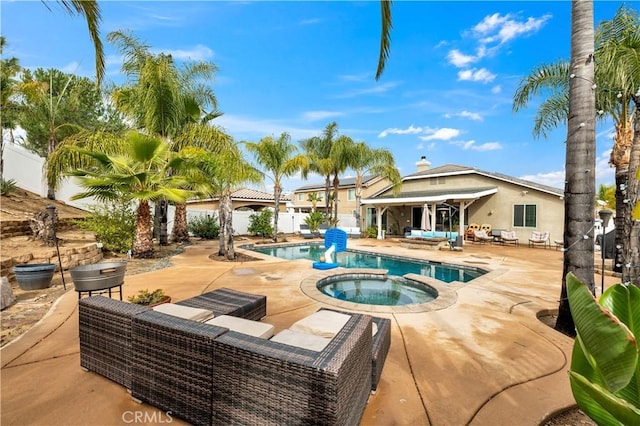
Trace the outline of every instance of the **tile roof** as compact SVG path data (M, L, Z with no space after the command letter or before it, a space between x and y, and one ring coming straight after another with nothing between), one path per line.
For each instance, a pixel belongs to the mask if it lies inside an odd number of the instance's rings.
M247 188L241 188L232 192L231 196L232 200L244 200L267 201L274 202L274 197L273 193L269 193L253 189ZM291 194L282 194L280 198L280 202L286 202L292 200ZM218 197L212 197L214 198L202 199L198 199L190 200L190 202L197 202L211 200L218 200Z
M320 183L315 183L302 186L295 189L294 191L304 191L316 189L325 189L325 182ZM340 178L339 188L350 187L355 187L356 177L351 177L349 178ZM375 175L370 175L366 176L363 176L362 180L365 187L373 183L373 181L378 177ZM333 186L333 183L330 184Z

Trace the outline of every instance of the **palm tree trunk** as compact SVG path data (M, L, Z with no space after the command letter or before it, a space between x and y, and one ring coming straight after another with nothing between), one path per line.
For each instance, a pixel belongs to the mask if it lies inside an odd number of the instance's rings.
M223 244L225 244L222 255L226 255L229 260L235 259L235 254L233 246L232 210L231 192L226 190L220 200L220 205L221 213L225 216L223 228L221 228L221 232L223 234Z
M623 251L628 253L629 247L629 235L631 224L627 222L626 218L631 217L632 205L623 203L627 196L627 191L629 180L631 176L629 166L630 155L633 141L633 131L630 123L625 117L621 122L616 125L616 133L614 137L614 143L609 162L615 166L615 178L616 216L614 220L615 226L615 256L613 264L613 270L617 272L622 272L623 258Z
M359 172L356 177L355 197L356 205L356 212L355 216L357 225L362 230L364 230L364 224L360 222L362 221L361 216L361 209L362 187L362 177Z
M331 213L331 199L330 195L331 191L331 179L330 175L326 175L325 180L325 215L326 213L328 219L330 219Z
M219 238L219 243L218 256L223 256L226 254L225 245L225 227L226 219L224 211L222 207L223 197L221 196L219 200L219 221L220 225Z
M569 248L564 254L562 284L558 318L555 329L569 335L575 335L575 328L567 297L566 279L567 273L572 272L594 290L593 203L595 196L595 94L591 86L594 78L594 21L592 0L573 0L571 15L571 73L576 76L570 80L569 95L569 119L567 124L565 197L564 240Z
M640 286L640 222L634 219L632 210L638 202L640 186L640 182L638 179L638 172L640 168L640 96L631 95L635 105L635 111L632 124L633 128L633 141L630 154L629 163L628 183L626 189L626 195L627 203L622 203L628 208L628 214L623 216L624 224L623 230L628 237L624 242L621 262L622 270L622 282Z
M278 227L279 209L280 199L282 190L279 184L275 184L274 187L275 210L274 213L274 232L273 241L276 242L278 241Z
M133 256L137 258L149 258L153 257L154 253L153 238L152 240L151 212L150 207L147 201L142 200L138 207L136 217L136 227L133 244L132 251Z
M50 157L56 147L56 140L54 135L53 134L49 137L47 145L47 157ZM51 200L55 200L55 190L48 178L47 180L47 198Z
M186 203L176 203L175 206L175 214L173 226L172 231L172 240L175 242L188 242L189 238L187 218L187 208Z
M333 182L334 186L334 198L333 202L334 206L333 210L334 222L337 226L338 220L338 203L339 179L337 172L334 176Z

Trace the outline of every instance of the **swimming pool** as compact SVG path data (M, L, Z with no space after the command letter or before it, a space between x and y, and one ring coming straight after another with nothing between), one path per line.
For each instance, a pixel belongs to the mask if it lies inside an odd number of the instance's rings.
M484 274L485 271L478 269L452 265L448 265L420 260L394 256L379 255L353 250L348 250L335 255L337 263L341 266L347 268L363 268L386 269L389 275L402 276L409 273L413 273L434 278L447 283L455 281L468 282ZM288 245L264 247L252 247L248 249L264 254L288 260L308 259L317 262L326 250L323 246L318 244L314 245L304 244L306 245Z

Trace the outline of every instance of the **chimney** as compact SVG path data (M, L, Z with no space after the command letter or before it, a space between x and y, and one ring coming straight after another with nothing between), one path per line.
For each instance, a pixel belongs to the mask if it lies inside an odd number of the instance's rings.
M422 156L420 160L421 161L416 162L417 172L420 172L428 170L430 167L431 162L427 161L426 156Z

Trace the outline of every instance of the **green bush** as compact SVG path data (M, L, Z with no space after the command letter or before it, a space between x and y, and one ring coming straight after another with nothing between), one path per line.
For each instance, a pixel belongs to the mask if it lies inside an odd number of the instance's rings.
M139 291L136 295L130 296L128 297L128 301L135 304L144 305L152 305L157 303L163 300L166 296L162 289L157 289L150 293L147 289L144 289Z
M324 223L326 218L324 213L317 211L313 212L310 212L306 218L304 219L304 223L308 225L311 232L315 232L318 231L320 224Z
M0 195L8 195L15 191L17 187L17 183L14 179L4 180L6 179L2 178L0 180Z
M188 231L196 237L206 239L215 239L219 237L220 228L218 219L216 213L211 215L203 216L199 216L195 217L188 222Z
M251 214L249 219L250 223L248 228L248 232L256 235L260 235L264 237L269 237L273 236L273 227L271 226L273 213L270 209L264 209L257 213Z
M121 253L126 253L131 249L133 242L135 231L135 213L129 204L120 204L115 203L99 206L93 206L89 209L90 213L86 219L75 222L80 228L94 232L98 242L102 243L104 248L110 251Z
M376 226L371 226L367 228L367 232L366 234L368 238L377 238L378 232L378 230Z

